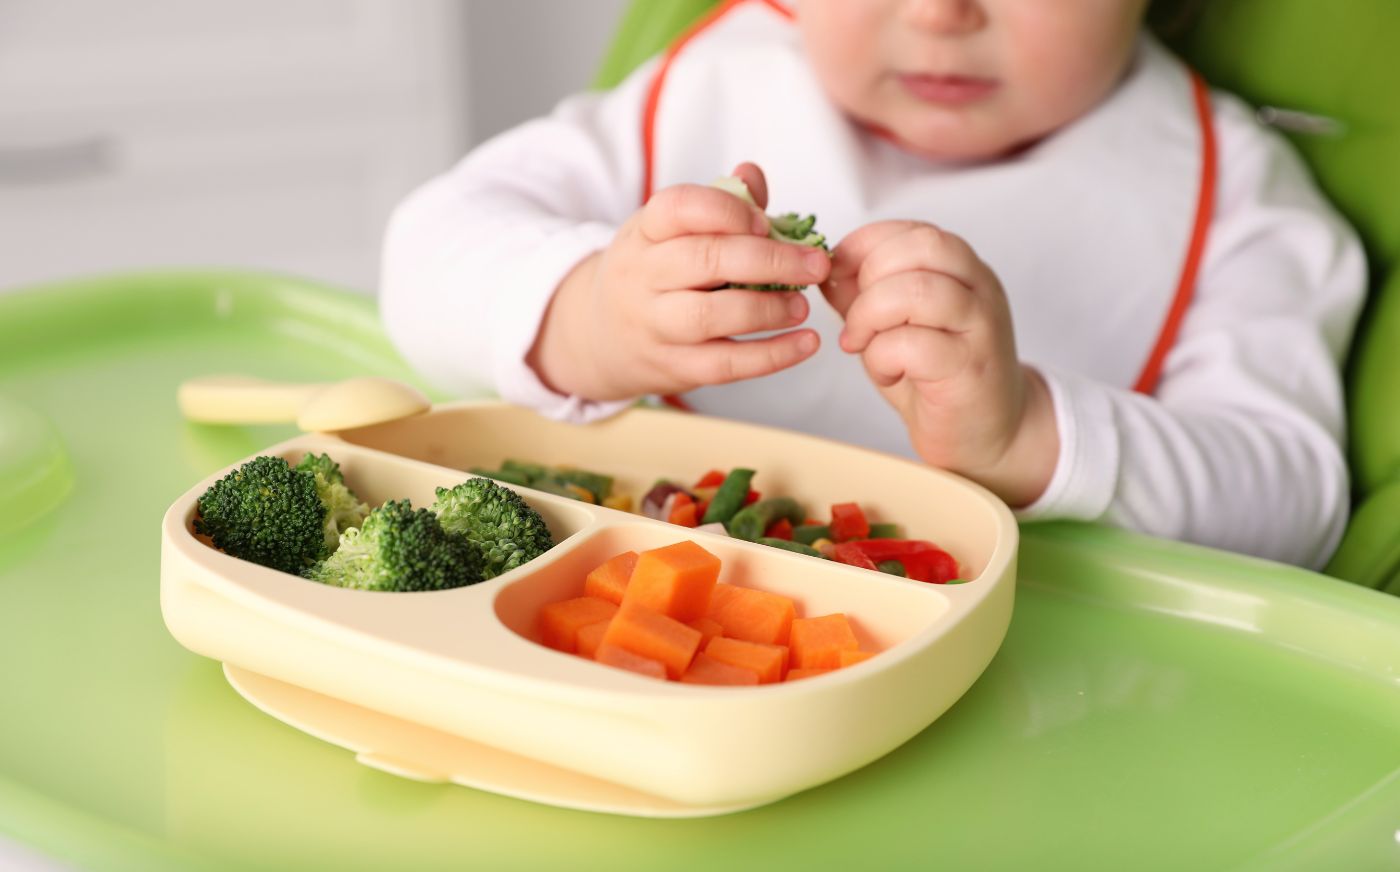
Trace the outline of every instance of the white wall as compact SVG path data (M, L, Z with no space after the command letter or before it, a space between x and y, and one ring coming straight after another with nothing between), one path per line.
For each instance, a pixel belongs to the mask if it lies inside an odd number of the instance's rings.
M474 144L526 120L548 112L562 97L587 88L629 3L628 0L467 0L467 65L470 94L470 137Z
M288 272L368 292L375 289L383 227L392 206L423 180L450 167L472 144L548 110L561 98L588 86L628 0L249 0L191 3L186 0L0 0L0 289L115 271L194 266L242 267Z

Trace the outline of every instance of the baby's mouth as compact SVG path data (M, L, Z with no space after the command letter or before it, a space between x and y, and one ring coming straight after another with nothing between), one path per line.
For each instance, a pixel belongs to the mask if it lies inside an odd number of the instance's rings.
M963 106L985 99L998 89L1000 82L991 78L946 74L900 73L895 77L907 93L921 101L946 106Z

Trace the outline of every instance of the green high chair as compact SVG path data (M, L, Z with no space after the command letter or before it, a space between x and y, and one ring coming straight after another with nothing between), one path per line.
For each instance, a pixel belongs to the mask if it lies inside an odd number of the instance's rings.
M1158 3L1151 16L1171 45L1212 82L1259 105L1307 113L1335 123L1330 130L1290 133L1327 194L1360 230L1372 269L1372 292L1348 362L1349 452L1355 499L1355 511L1340 547L1325 572L1335 577L1400 595L1400 274L1394 270L1400 250L1400 102L1395 96L1400 76L1400 58L1392 44L1400 29L1400 4L1390 0L1355 0L1325 9L1314 0L1214 0L1208 3ZM633 0L594 84L609 88L658 51L715 4L713 0Z

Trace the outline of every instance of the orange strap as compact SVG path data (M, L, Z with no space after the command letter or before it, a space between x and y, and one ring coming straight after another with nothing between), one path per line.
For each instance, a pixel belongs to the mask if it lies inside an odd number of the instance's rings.
M1202 77L1192 70L1191 81L1201 134L1201 171L1194 224L1173 300L1154 346L1134 386L1134 391L1151 395L1158 385L1166 356L1174 345L1186 311L1194 296L1200 264L1202 259L1214 210L1218 164L1215 130L1208 88Z
M656 116L663 87L672 64L683 48L692 40L719 21L732 10L751 0L726 0L693 24L669 47L658 68L654 73L647 92L642 123L642 143L644 160L641 203L645 204L653 193L655 133ZM793 12L777 0L756 0L763 3L788 20L795 18Z
M1216 138L1208 87L1198 72L1191 71L1190 78L1201 135L1201 170L1194 223L1173 299L1152 350L1133 388L1137 393L1152 394L1157 387L1166 356L1174 345L1186 312L1192 300L1214 210L1218 165ZM726 0L689 27L670 47L649 83L642 124L643 167L642 204L653 194L656 114L664 84L672 64L686 44L715 24L731 11L746 2L762 2L788 20L793 20L793 12L777 0ZM662 398L667 405L686 411L693 411L692 407L679 395L667 395Z

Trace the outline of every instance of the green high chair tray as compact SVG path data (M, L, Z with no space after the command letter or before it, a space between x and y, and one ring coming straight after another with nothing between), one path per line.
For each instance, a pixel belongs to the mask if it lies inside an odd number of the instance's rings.
M158 527L163 510L195 480L290 435L284 427L206 427L181 420L173 398L182 378L224 370L310 381L367 373L412 378L384 339L369 301L295 280L247 274L149 274L73 283L0 297L0 724L0 835L84 869L589 869L654 868L1379 869L1400 866L1400 682L1400 600L1309 572L1099 528L1061 525L1025 528L1015 614L1005 644L982 678L945 716L891 754L841 779L753 811L697 820L650 820L562 810L450 785L413 782L356 764L353 755L273 720L239 698L217 664L181 649L162 625L158 596Z

